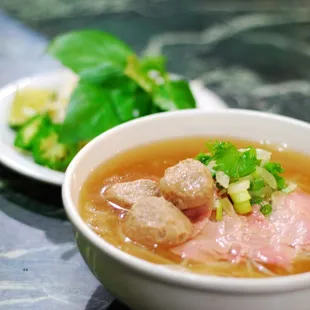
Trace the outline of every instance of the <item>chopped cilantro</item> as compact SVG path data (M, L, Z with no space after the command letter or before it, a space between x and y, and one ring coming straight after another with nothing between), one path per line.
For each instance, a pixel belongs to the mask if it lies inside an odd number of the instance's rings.
M223 190L224 188L222 185L217 182L216 181L216 186L218 190Z
M270 204L266 204L262 206L261 205L260 211L261 213L265 215L265 216L270 214L272 211L272 205Z
M251 182L250 190L254 192L258 192L259 191L263 188L264 188L265 184L263 179L259 178L254 180Z
M246 176L254 172L256 168L256 166L259 166L261 162L261 160L258 160L257 157L256 149L252 147L248 147L246 151L242 152L238 152L242 155L240 155L241 159L240 164L243 164L243 167L240 168L243 168L238 170L242 170L242 175L239 176L241 177ZM239 174L241 174L240 171Z
M285 179L278 174L285 172L284 171L284 169L281 164L277 163L275 163L269 162L264 165L264 168L270 172L275 178L277 182L278 189L280 190L284 188L285 186Z
M210 151L213 156L213 160L215 160L216 164L213 168L214 170L218 171L222 171L227 175L232 178L236 178L237 180L237 175L239 155L239 151L237 150L235 146L228 142L216 142L213 144L209 143L208 146Z
M214 162L211 171L215 179L214 172L221 171L225 173L230 179L230 183L233 183L244 177L250 176L251 182L249 193L252 199L248 202L252 205L261 205L261 212L265 215L272 213L272 206L269 204L264 204L273 191L273 189L267 186L263 178L255 174L257 167L261 165L261 160L257 160L257 153L255 148L249 147L241 151L236 146L229 142L212 141L207 143L207 146L209 153L200 153L195 158L207 166L211 164L209 162ZM284 170L282 166L278 163L267 162L263 167L272 174L276 180L278 190L285 188L286 184L285 179L280 175ZM215 183L219 191L223 188L219 183Z
M199 153L196 157L195 159L199 160L199 161L205 165L208 165L212 159L212 156L204 153Z
M257 198L252 198L250 201L251 205L261 204L263 200L262 198L256 197Z
M213 169L217 171L222 171L232 179L237 180L242 177L246 176L254 172L258 163L256 156L256 152L254 148L249 148L244 152L240 152L232 143L228 142L217 142L213 143L211 142L207 144L209 150L213 156L212 160L215 160L216 164Z

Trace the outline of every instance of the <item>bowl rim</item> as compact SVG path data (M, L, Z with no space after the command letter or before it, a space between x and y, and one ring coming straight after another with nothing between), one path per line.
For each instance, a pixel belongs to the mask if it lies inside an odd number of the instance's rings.
M95 233L81 218L78 211L73 202L71 195L72 182L75 170L81 159L84 159L93 147L101 143L101 140L106 138L111 135L123 130L136 124L147 123L152 120L162 119L186 115L191 118L197 115L205 114L210 116L222 114L258 117L259 118L272 120L294 126L302 127L310 131L310 124L303 121L284 116L277 115L263 112L239 109L229 109L213 111L205 111L191 109L187 110L168 112L146 116L117 126L101 134L86 145L76 156L70 164L65 174L64 182L62 188L62 197L66 214L73 225L86 239L103 252L120 263L146 277L155 279L161 282L196 290L230 292L236 293L269 294L279 292L279 293L303 289L310 285L310 272L300 274L269 278L244 278L222 277L207 275L201 275L168 268L166 266L154 264L126 253L110 244Z

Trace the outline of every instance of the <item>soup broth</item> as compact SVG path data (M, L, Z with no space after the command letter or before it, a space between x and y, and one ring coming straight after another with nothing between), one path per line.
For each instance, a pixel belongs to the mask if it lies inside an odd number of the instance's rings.
M125 152L104 163L91 173L81 190L79 203L80 213L85 222L101 237L121 250L137 257L153 263L169 265L173 268L180 268L202 274L211 274L221 276L246 277L260 277L275 276L306 272L310 271L310 253L304 253L299 259L294 262L293 269L289 271L274 266L264 265L250 261L234 264L223 261L209 261L204 263L183 259L177 255L172 253L170 249L160 247L148 248L132 241L123 234L120 222L126 211L120 207L107 203L102 194L108 186L117 182L131 181L143 178L155 180L159 180L163 175L166 169L187 158L193 158L200 152L205 150L205 143L211 137L194 137L183 139L169 140L142 146ZM273 161L281 163L285 169L284 177L297 183L303 191L310 193L310 158L302 154L293 152L282 145L277 147L266 143L257 143L219 137L215 139L233 142L239 149L251 146L271 151Z

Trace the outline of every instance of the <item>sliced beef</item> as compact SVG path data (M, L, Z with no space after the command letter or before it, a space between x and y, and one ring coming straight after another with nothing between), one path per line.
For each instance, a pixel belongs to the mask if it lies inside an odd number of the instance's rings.
M248 258L261 263L271 264L283 267L288 269L292 266L293 261L301 250L310 250L310 195L299 191L287 195L281 194L273 201L273 212L268 218L260 213L258 206L255 206L253 212L250 216L239 216L235 214L232 216L225 215L222 221L216 222L209 221L204 227L200 234L183 244L173 248L172 251L177 254L195 260L205 262L209 259L222 259L237 262L244 258Z
M123 230L126 236L135 241L148 246L160 245L167 246L174 246L182 243L189 239L193 231L192 225L189 219L177 208L171 203L161 197L145 197L138 200L127 213L122 224Z
M204 206L211 212L213 204L214 184L211 174L207 167L197 160L191 159L186 159L171 167L166 170L164 176L160 181L160 191L163 196L181 210L189 209Z
M151 180L145 179L138 180L129 182L117 183L111 186L105 191L104 196L106 199L124 208L129 208L139 199L146 196L159 196L159 187L157 182Z

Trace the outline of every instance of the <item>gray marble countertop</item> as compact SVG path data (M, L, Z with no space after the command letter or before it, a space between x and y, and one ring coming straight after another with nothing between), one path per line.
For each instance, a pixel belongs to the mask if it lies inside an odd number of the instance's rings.
M310 11L305 2L292 6L290 1L253 1L251 6L245 1L223 1L220 6L217 1L210 1L208 6L203 0L185 1L169 0L155 1L130 0L104 1L76 1L54 0L46 1L32 0L21 6L19 0L0 0L0 8L5 9L14 19L0 12L0 86L21 77L59 67L58 63L43 53L49 39L60 33L71 29L90 28L99 28L115 34L133 46L137 52L163 53L169 57L168 67L170 71L182 74L191 79L200 79L208 87L224 99L229 106L267 111L310 121ZM74 310L125 309L122 305L113 299L90 273L80 256L74 243L70 225L64 214L59 189L31 180L0 166L0 309L9 310L39 309L51 310L55 309Z

